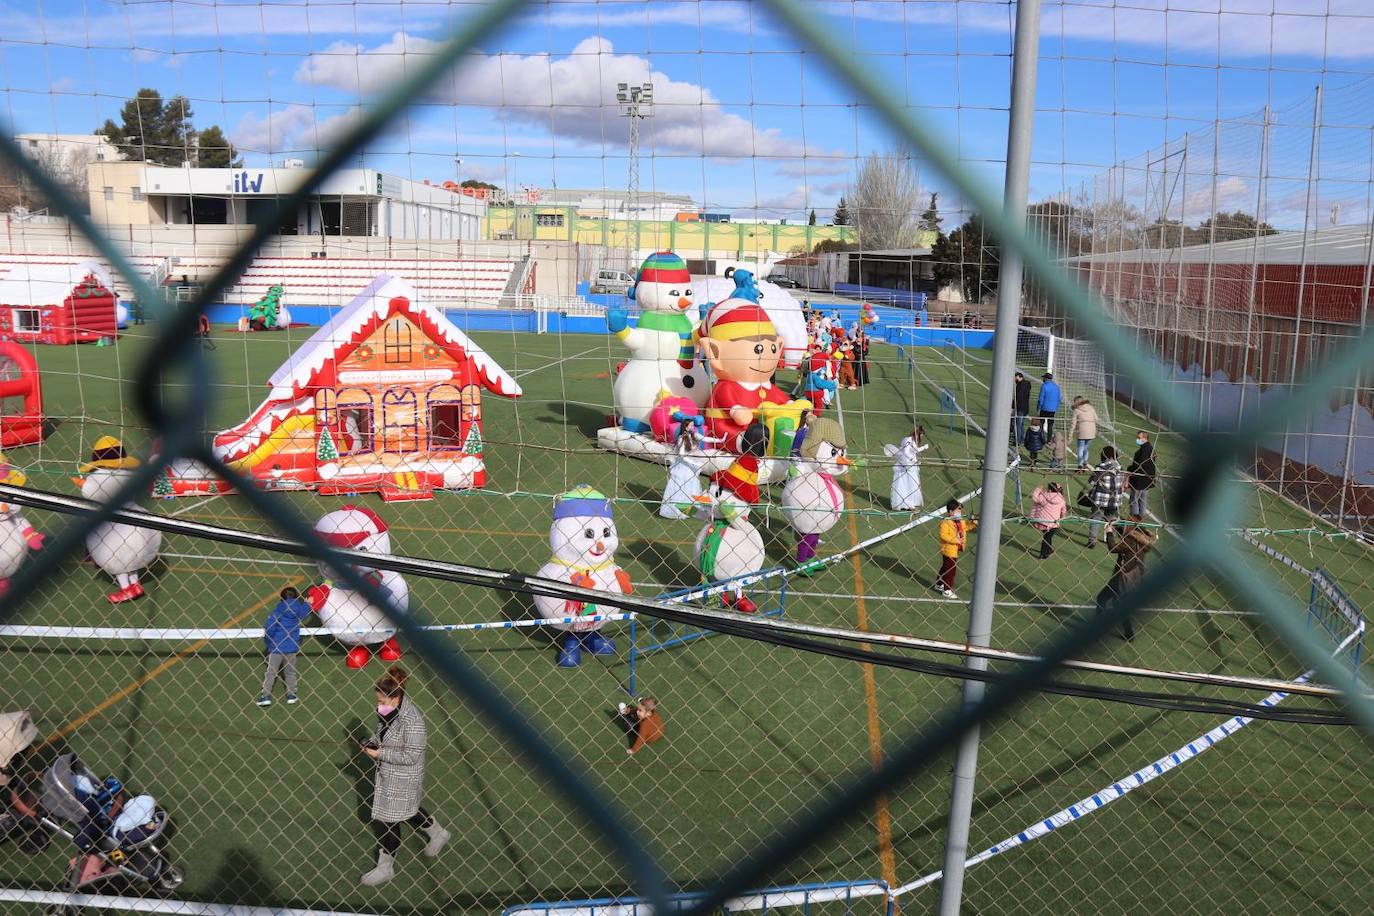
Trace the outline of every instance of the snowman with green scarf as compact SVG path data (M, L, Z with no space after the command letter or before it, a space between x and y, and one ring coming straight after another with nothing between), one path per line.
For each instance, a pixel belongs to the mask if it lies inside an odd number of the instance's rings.
M648 256L639 270L635 284L626 295L643 309L635 327L630 327L628 307L611 307L607 313L608 328L630 349L630 358L617 376L613 388L613 398L619 425L628 432L651 435L648 415L660 398L668 395L688 398L701 407L709 397L710 383L701 364L696 358L697 324L698 314L694 304L690 275L684 261L671 251L662 251Z

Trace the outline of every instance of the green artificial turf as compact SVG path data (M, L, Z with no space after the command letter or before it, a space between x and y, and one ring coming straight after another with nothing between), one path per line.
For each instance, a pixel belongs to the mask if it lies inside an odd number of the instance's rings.
M431 726L426 802L455 833L450 849L431 864L408 835L397 880L380 892L356 886L374 846L365 819L371 784L353 744L371 722L371 682L381 670L347 671L336 644L311 640L302 656L301 704L255 708L262 659L257 641L207 643L0 641L0 705L31 707L44 734L67 730L42 756L65 748L155 794L175 815L174 855L187 871L184 899L364 911L489 914L514 903L624 894L625 878L600 837L412 653L413 694ZM690 887L730 864L952 705L957 682L715 637L639 660L636 686L663 702L669 740L632 759L609 715L628 677L626 625L615 624L618 656L559 670L548 637L531 629L458 634L451 639L628 817L677 883ZM1359 912L1360 870L1370 857L1368 748L1348 730L1260 722L1211 752L1080 822L969 871L966 913ZM610 411L610 376L625 352L611 338L477 333L474 338L525 387L521 400L483 399L488 489L438 495L434 502L388 504L360 496L390 522L397 553L534 572L546 559L551 495L586 482L617 498L618 560L644 594L696 583L691 547L700 523L658 518L663 468L596 450L595 432ZM971 843L980 850L1173 750L1218 724L1219 718L1062 697L1038 697L984 733ZM928 507L977 487L983 438L958 419L950 429L939 413L939 387L948 387L976 419L986 412L986 355L915 349L916 375L897 349L875 345L872 385L840 396L850 452L866 461L848 476L854 512L824 537L827 553L910 520L885 510L891 471L881 451L923 421L932 442L921 473ZM14 619L39 625L258 626L280 586L319 578L311 563L169 535L142 601L114 609L102 599L112 584L77 556ZM966 605L930 592L939 561L934 525L923 525L810 578L788 581L785 614L795 620L958 641L966 630ZM71 477L96 436L114 432L135 446L149 438L133 407L131 382L149 347L136 332L113 347L38 347L53 435L41 446L12 451L35 486L74 493ZM1133 644L1110 639L1095 657L1147 667L1290 677L1302 668L1259 620L1205 579L1180 583L1166 609L1147 615ZM775 874L776 883L892 877L904 883L941 867L950 757L944 757L845 828ZM1069 523L1051 560L1036 560L1039 533L1014 520L1004 529L993 644L1030 651L1085 614L1112 567L1106 550L1087 551L1082 522ZM215 374L212 425L232 426L260 403L268 376L305 337L305 331L244 336L219 328L209 358ZM525 598L410 577L412 606L439 623L531 618ZM1361 607L1372 606L1369 553L1350 540L1268 533L1263 539L1306 565L1326 567ZM0 885L49 889L60 876L67 851L58 843L34 859L5 848ZM186 519L266 530L239 496L153 503ZM1136 424L1155 433L1165 476L1183 467L1180 438L1112 406L1124 452ZM1274 530L1309 529L1311 520L1268 493L1255 494L1253 523ZM772 563L787 562L796 541L779 512L758 512ZM310 520L348 500L278 493L278 504ZM1251 552L1302 609L1307 578ZM1258 699L1254 694L1140 682L1147 689ZM1048 470L1021 471L1023 506ZM912 912L933 907L933 886L906 900ZM672 635L671 626L641 620L639 637ZM974 554L961 560L959 594L967 596ZM877 825L885 818L891 838L890 874ZM29 518L50 532L65 521L33 511ZM1072 498L1085 478L1059 472ZM781 600L772 586L754 592L765 606Z

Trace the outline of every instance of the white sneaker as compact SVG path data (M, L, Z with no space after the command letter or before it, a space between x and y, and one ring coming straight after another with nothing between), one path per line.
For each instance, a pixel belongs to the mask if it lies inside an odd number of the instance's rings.
M376 867L363 874L360 879L360 883L364 886L372 887L379 886L388 882L394 877L393 857L387 853L378 851L378 861Z
M436 823L426 830L430 839L424 849L424 855L431 858L438 856L451 837L451 833Z
M943 589L941 592L942 596L948 599L953 600L957 600L957 594L952 590L948 589Z

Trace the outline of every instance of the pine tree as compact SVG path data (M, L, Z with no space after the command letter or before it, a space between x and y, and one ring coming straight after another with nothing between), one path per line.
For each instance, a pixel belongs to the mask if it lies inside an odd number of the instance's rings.
M918 225L919 229L938 233L943 219L939 216L938 205L938 192L932 192L929 205L921 215Z
M155 497L163 498L172 497L174 493L167 469L163 467L156 478L152 492Z
M844 197L842 196L839 200L835 208L832 220L832 225L839 226L846 226L850 224L850 214Z
M470 426L461 451L473 455L478 455L482 454L483 448L483 441L477 424L474 423Z
M202 168L242 168L242 161L235 146L226 138L218 125L212 125L199 132L197 140L196 165Z
M808 225L813 226L817 225L817 217L816 212L813 208L809 214L808 221Z
M317 446L317 462L321 464L336 462L340 456L328 426L323 426L320 433Z

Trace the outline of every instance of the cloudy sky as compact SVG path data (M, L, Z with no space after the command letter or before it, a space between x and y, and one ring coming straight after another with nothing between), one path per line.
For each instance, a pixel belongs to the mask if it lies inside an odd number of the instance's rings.
M552 0L534 4L444 79L360 159L365 164L409 177L441 181L460 173L506 186L624 187L627 125L613 103L615 83L653 81L659 103L644 129L643 187L691 195L706 207L746 216L803 218L814 207L824 222L864 154L894 143L876 117L810 53L805 53L763 4L730 0L610 2ZM1191 140L1185 169L1178 137L1271 106L1290 133L1270 143L1297 157L1304 110L1309 140L1313 89L1320 81L1355 122L1322 160L1322 175L1340 173L1312 206L1354 217L1368 194L1370 105L1354 101L1374 63L1374 8L1365 0L1044 0L1033 198L1079 188L1114 161L1146 163L1120 173L1160 210L1191 219L1211 206L1255 208L1259 131L1225 130L1219 149ZM116 115L123 99L145 86L192 98L198 126L219 123L254 165L310 157L348 126L357 111L430 53L473 10L474 2L142 0L0 0L0 117L21 131L85 132ZM928 121L985 181L1001 185L1014 7L994 0L815 2L815 11L894 95ZM1299 219L1309 201L1283 186L1264 204L1276 221ZM926 168L921 182L958 204L943 178Z

